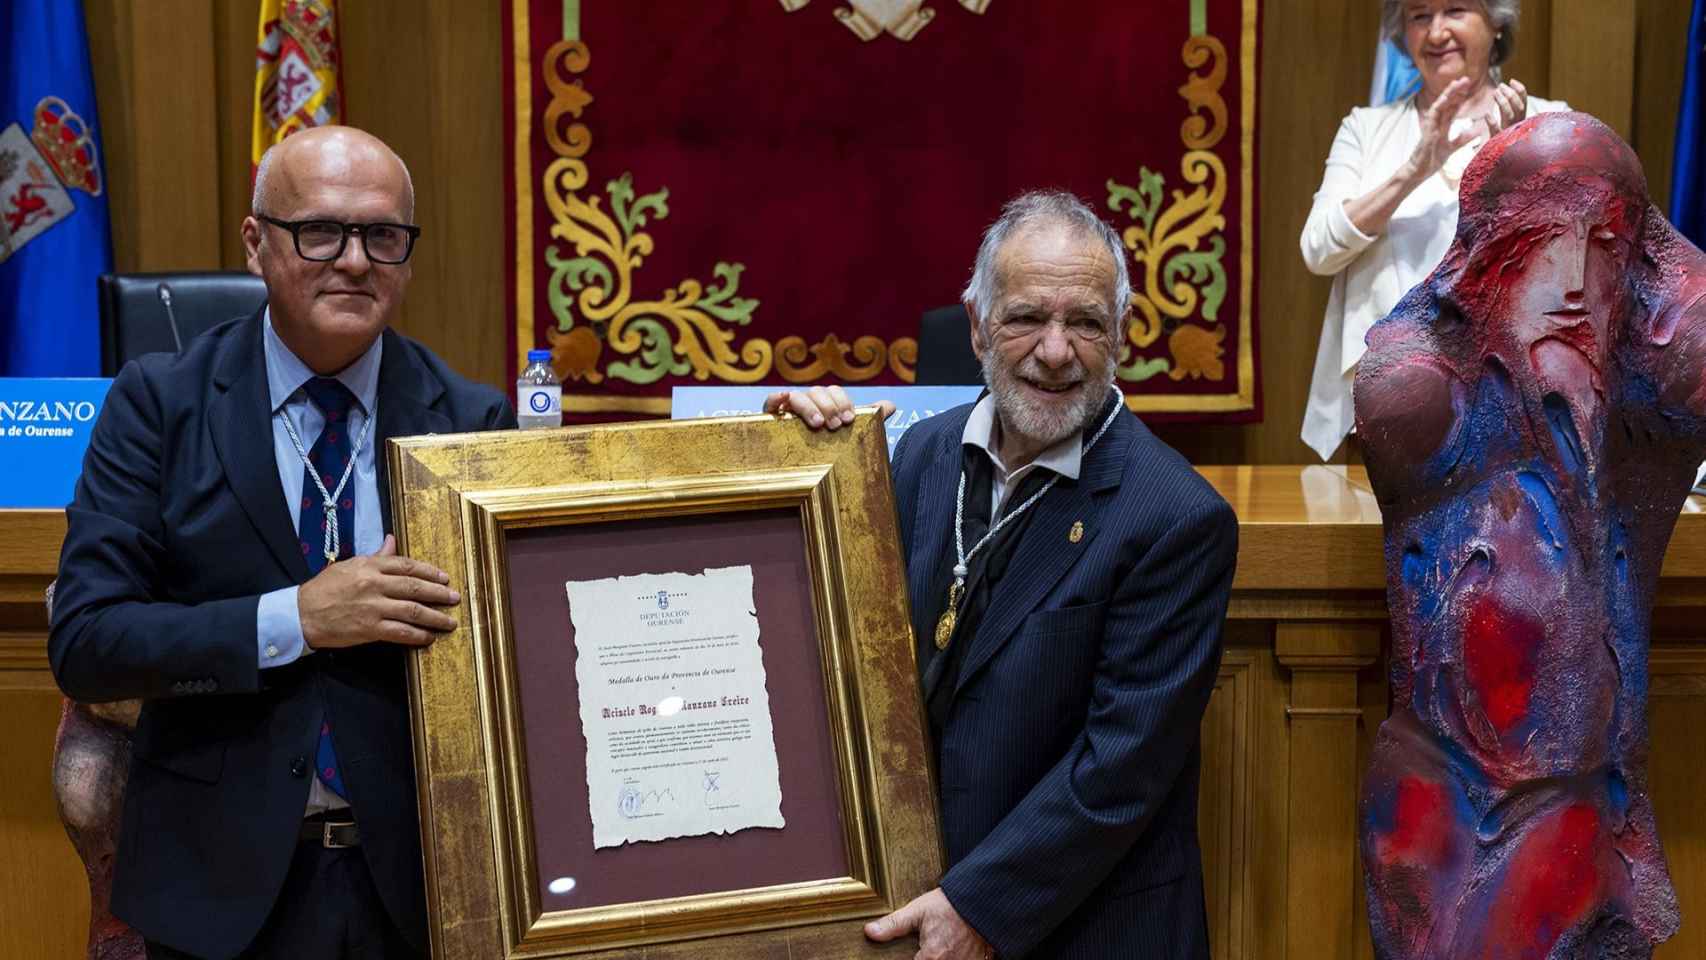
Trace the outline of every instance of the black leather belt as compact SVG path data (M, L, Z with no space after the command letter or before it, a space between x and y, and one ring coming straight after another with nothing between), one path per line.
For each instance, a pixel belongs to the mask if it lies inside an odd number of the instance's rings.
M299 837L302 842L317 842L329 849L336 849L354 847L361 843L357 825L353 822L308 819L302 822Z

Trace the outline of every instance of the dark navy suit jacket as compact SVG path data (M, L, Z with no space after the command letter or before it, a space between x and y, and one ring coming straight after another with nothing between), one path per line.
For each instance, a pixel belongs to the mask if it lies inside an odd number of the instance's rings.
M115 380L94 431L67 520L49 648L54 675L67 695L86 702L143 698L117 851L111 910L148 938L203 957L232 957L256 935L283 885L305 807L322 710L337 723L340 768L362 835L362 849L385 905L405 937L425 949L425 913L403 648L387 644L313 653L290 666L258 669L256 608L260 594L306 581L309 574L275 464L260 314L227 322L192 341L182 355L151 354L127 365ZM514 414L501 394L458 376L421 345L387 330L379 375L375 441L383 528L392 531L383 447L389 437L513 427Z
M997 949L1000 958L1207 958L1208 949L1196 818L1200 723L1219 668L1222 628L1236 556L1237 524L1230 508L1185 460L1125 412L1085 456L1078 481L1064 479L1039 501L974 637L954 641L968 644L937 754L947 871L940 884L955 909ZM952 529L967 405L918 423L902 435L892 467L920 664L926 663L943 597L936 595L954 561ZM1081 521L1082 537L1073 543L1070 530Z

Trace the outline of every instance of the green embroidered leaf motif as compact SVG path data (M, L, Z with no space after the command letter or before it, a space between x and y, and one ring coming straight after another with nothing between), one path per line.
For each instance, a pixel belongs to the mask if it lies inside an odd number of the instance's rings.
M1131 216L1143 224L1145 233L1152 231L1155 217L1163 200L1164 178L1146 167L1140 167L1140 180L1138 188L1134 189L1110 179L1106 184L1109 191L1108 207L1115 212L1121 212L1122 207L1128 207Z
M1188 271L1190 284L1199 288L1202 295L1202 316L1209 322L1216 321L1218 310L1226 297L1227 279L1222 262L1225 250L1225 242L1222 236L1216 235L1211 239L1211 250L1179 253L1168 259L1162 270L1162 283L1170 289L1180 282L1180 276Z
M1158 212L1163 201L1164 185L1164 179L1162 175L1152 171L1145 167L1140 167L1140 185L1139 190L1148 201L1147 214L1145 218L1146 227L1152 227L1154 215Z
M621 228L625 239L631 238L636 231L647 225L646 211L651 211L659 220L667 218L669 213L667 205L668 192L667 188L636 198L631 173L625 172L618 179L607 183L606 188L612 200L612 209Z
M675 349L667 329L654 318L646 317L632 320L628 326L639 333L643 343L636 362L619 361L611 363L606 370L609 376L642 385L654 383L666 375L687 375L692 367L686 360L675 360Z
M1143 199L1136 190L1110 179L1106 183L1109 194L1107 202L1108 207L1116 213L1121 212L1123 208L1129 207L1131 216L1135 219L1142 219L1146 216Z
M1141 382L1167 371L1170 365L1169 360L1165 358L1138 359L1132 363L1116 367L1116 373L1120 379L1129 382Z
M603 261L593 257L582 257L565 263L566 280L571 289L578 291L586 287L590 278L592 284L608 297L612 289L614 281L607 264Z
M718 262L714 269L714 275L722 280L721 284L711 284L706 288L704 296L693 305L724 321L745 325L750 321L753 311L759 306L760 300L733 296L738 288L740 274L744 271L744 264Z
M608 267L602 260L592 257L581 257L563 260L557 245L553 244L545 250L545 261L553 269L547 291L549 306L558 323L558 331L566 331L574 327L575 294L590 284L601 292L600 300L608 298L612 293L614 281Z
M667 204L668 194L668 189L664 188L655 192L640 196L632 207L632 227L636 229L645 226L647 221L644 211L651 210L659 220L668 218L669 212Z

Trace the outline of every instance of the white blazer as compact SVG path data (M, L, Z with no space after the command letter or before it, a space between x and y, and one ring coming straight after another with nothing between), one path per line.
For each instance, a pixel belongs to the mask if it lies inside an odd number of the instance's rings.
M1355 109L1342 121L1329 153L1323 178L1299 241L1303 259L1310 272L1334 279L1324 318L1301 435L1304 442L1326 461L1353 427L1352 384L1368 330L1439 263L1454 237L1458 213L1458 182L1469 161L1486 140L1480 137L1453 154L1442 169L1401 201L1383 236L1373 237L1360 232L1344 210L1344 203L1368 192L1393 175L1421 141L1420 115L1414 96L1377 107ZM1528 115L1570 109L1564 102L1529 97Z

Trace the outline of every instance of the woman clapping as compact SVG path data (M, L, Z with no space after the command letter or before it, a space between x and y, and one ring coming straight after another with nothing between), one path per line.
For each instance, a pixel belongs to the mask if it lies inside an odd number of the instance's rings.
M1319 344L1301 438L1325 460L1331 456L1353 425L1351 385L1367 331L1436 266L1453 238L1458 214L1458 181L1469 160L1490 137L1530 115L1568 109L1566 104L1529 96L1521 82L1500 80L1499 65L1508 59L1514 45L1520 0L1381 0L1384 36L1401 44L1420 70L1422 86L1414 95L1379 107L1354 109L1342 122L1328 155L1324 176L1300 239L1304 263L1314 274L1334 277Z

